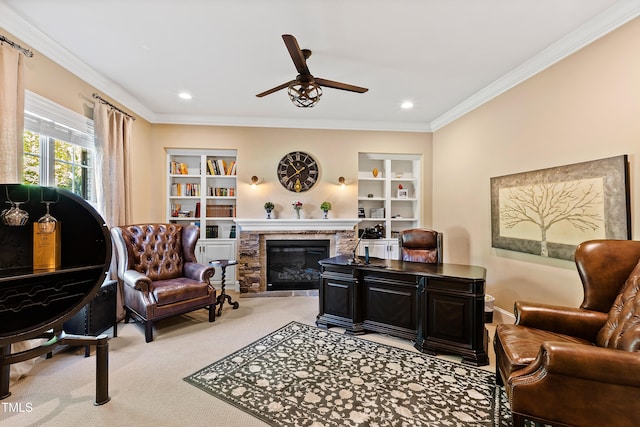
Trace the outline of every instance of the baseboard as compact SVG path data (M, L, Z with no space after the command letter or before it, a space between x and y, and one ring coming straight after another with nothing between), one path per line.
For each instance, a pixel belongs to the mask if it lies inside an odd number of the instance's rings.
M516 319L514 315L508 311L500 308L498 307L494 307L494 314L493 323L497 323L514 324Z

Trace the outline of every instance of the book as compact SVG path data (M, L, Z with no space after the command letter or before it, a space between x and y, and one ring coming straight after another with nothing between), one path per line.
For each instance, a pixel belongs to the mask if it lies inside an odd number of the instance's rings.
M235 169L235 161L231 161L227 169L227 175L231 175L235 174L233 172Z
M211 159L207 159L207 163L208 169L210 175L215 175L215 170L213 165L213 161Z
M218 226L216 225L207 225L205 229L205 234L206 238L218 238Z
M223 159L219 159L217 160L219 173L221 175L226 175L226 163Z

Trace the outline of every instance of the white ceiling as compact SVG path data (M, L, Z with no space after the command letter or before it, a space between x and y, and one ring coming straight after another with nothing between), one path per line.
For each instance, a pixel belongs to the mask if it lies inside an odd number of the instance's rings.
M104 96L122 104L150 122L350 129L433 131L639 15L640 0L187 0L0 0L0 26L94 86ZM301 47L314 51L307 65L314 76L370 88L365 95L326 88L318 106L308 109L294 107L283 90L259 99L254 95L295 78L297 73L280 35L293 33ZM416 106L410 111L401 110L400 103L411 99ZM189 91L194 98L187 102L176 97L180 91Z

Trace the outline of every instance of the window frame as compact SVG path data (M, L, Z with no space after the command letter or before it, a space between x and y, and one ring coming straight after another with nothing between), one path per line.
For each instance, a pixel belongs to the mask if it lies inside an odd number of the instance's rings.
M24 136L23 140L23 156L34 156L39 157L39 181L38 185L56 187L55 176L55 166L57 162L69 165L73 171L79 167L87 170L89 174L80 174L84 177L82 189L75 189L76 180L72 178L72 191L92 203L96 203L96 151L93 120L88 118L50 100L27 90L25 90L25 119L24 132L31 132L39 136L39 154L24 151ZM75 153L72 157L71 161L55 158L55 149L56 141L73 145L80 148L89 152L91 161L85 164L81 161L77 163ZM25 179L23 170L22 182Z

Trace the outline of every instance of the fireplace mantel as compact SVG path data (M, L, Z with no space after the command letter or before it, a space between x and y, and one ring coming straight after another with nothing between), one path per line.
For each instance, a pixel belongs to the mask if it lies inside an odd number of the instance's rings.
M312 230L325 231L352 230L362 220L357 218L331 218L329 219L236 219L235 221L241 231L253 232L258 231L266 231L270 232L285 231L308 231Z

